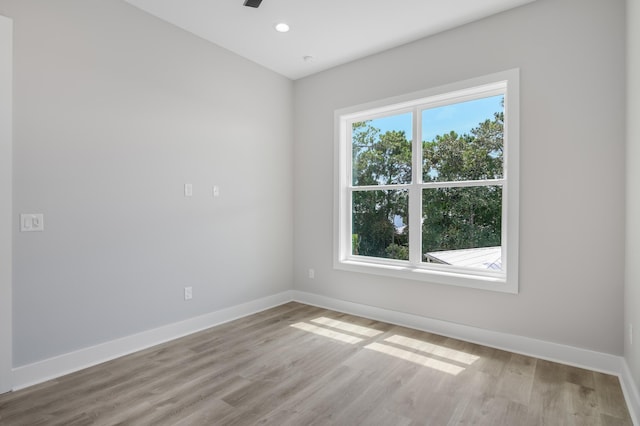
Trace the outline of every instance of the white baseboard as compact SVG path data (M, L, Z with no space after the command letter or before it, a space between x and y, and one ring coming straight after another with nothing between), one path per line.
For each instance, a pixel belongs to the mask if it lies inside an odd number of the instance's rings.
M626 360L623 360L622 365L622 371L619 376L622 388L632 420L634 425L640 425L640 393L631 373Z
M331 298L306 292L294 291L294 300L307 304L339 311L389 323L429 332L495 348L530 356L610 374L618 374L620 370L620 363L621 357L612 355L510 334L492 331L483 329L415 315Z
M182 321L132 335L47 359L13 369L13 389L17 390L80 370L178 338L286 303L293 300L291 290L234 306Z
M320 307L433 333L529 356L618 376L621 384L634 425L640 426L639 418L640 412L640 399L637 387L623 357L515 335L487 330L449 322L346 301L310 293L298 291L293 291L294 301Z

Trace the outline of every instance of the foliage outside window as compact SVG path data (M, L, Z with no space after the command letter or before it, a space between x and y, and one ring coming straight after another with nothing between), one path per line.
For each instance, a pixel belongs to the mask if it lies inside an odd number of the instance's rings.
M517 71L510 71L406 97L400 100L384 101L369 107L358 107L336 112L337 179L336 264L337 268L517 293L517 218L518 148Z

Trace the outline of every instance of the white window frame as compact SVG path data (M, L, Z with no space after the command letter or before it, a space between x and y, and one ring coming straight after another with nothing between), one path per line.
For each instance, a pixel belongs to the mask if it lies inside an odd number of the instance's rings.
M334 269L365 273L510 293L518 293L519 223L519 69L505 71L401 96L350 107L335 111L334 192ZM409 237L410 257L408 261L353 255L351 247L352 241L351 193L355 190L360 190L369 187L353 186L351 177L352 169L352 123L414 110L412 150L413 159L422 158L421 110L468 101L500 94L504 94L504 171L502 179L474 182L461 182L454 186L468 186L497 184L502 185L502 271L482 270L421 262L421 198L423 188L452 187L452 183L422 182L422 161L412 161L412 183L399 185L378 185L374 189L409 189Z

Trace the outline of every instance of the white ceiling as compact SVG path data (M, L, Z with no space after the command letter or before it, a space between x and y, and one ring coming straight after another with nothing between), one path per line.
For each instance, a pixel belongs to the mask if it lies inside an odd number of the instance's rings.
M528 3L535 0L264 0L258 9L243 6L244 0L125 0L129 3L147 12L292 79L296 79L467 23L515 7ZM279 33L274 30L274 24L285 21L292 29L287 33ZM312 56L314 61L304 61L304 56Z

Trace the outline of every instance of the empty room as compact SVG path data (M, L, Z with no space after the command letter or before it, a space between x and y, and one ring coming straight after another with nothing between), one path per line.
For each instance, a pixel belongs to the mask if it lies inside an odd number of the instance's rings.
M640 425L640 0L405 0L369 2L362 0L0 0L0 425L598 425Z

